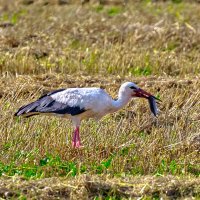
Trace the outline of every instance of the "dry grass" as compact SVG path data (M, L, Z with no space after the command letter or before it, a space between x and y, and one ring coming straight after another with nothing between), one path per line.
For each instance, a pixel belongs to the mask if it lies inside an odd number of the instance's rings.
M51 176L67 176L67 179L57 179L59 185L62 182L69 181L72 185L78 182L79 177L69 179L69 177L85 173L90 175L102 174L103 178L106 174L112 178L110 183L108 184L117 189L108 189L105 195L122 195L120 197L126 197L146 196L139 192L144 186L139 180L140 178L130 178L130 181L139 183L134 191L128 187L128 196L123 193L110 193L110 191L121 191L115 184L109 184L118 176L148 175L144 184L150 184L150 175L164 176L164 175L190 176L199 177L200 170L200 72L199 38L200 38L199 16L200 7L196 3L186 3L175 4L170 2L155 3L142 2L130 3L127 8L122 6L100 6L92 3L83 6L76 4L60 5L55 2L48 4L42 1L35 1L34 3L23 3L25 1L9 4L3 1L0 8L2 12L0 16L0 126L1 140L0 140L0 174L12 176L17 174L27 178L45 178ZM119 112L101 119L101 122L97 123L91 120L84 122L81 128L81 136L85 147L78 151L71 148L71 122L61 119L37 116L29 119L19 119L13 118L13 115L17 108L37 98L44 93L57 88L78 87L84 86L102 86L115 98L120 84L125 81L133 81L146 90L150 91L162 99L162 104L159 106L161 111L159 117L156 119L151 116L147 102L142 100L135 100L130 105ZM147 191L147 200L149 196L153 198L158 185L159 197L163 197L170 186L163 189L163 185L159 186L159 184ZM181 179L178 194L187 194L181 191L187 190L190 180L186 181L186 178ZM90 197L104 195L104 190L95 190L94 194L86 187L83 179L81 183L85 192L87 188L92 193ZM199 190L194 180L194 187L188 191L198 191L190 193L189 196L199 196ZM19 184L32 185L34 182L27 183L19 179ZM71 195L71 189L67 189L66 195ZM167 183L168 177L159 179ZM62 191L58 191L58 197L62 198ZM47 194L55 189L47 189ZM5 197L5 193L0 193L0 197ZM27 193L27 198L35 194ZM5 188L15 190L15 187ZM24 191L19 192L26 196ZM55 179L48 179L48 181L54 181ZM66 134L68 143L66 144ZM5 181L5 185L10 185Z
M111 178L108 176L99 177L95 176L92 177L88 176L81 176L75 179L57 178L48 178L40 180L27 182L21 178L17 177L13 177L12 179L8 177L4 177L4 180L0 179L0 196L4 198L22 198L26 197L29 199L33 198L40 199L104 199L109 196L111 200L112 199L154 199L193 199L194 196L199 197L200 191L200 183L199 179L195 179L190 177L180 178L175 177L171 176L161 177L149 177L151 176L139 177L115 178Z
M76 5L43 5L40 1L36 1L33 5L25 6L18 4L13 12L12 8L16 4L11 4L1 16L2 25L0 43L0 72L3 73L7 72L15 74L23 74L58 73L65 73L69 74L81 71L86 74L94 74L99 73L104 74L137 75L147 75L151 74L158 75L173 75L198 74L200 69L199 46L200 41L199 20L200 15L199 8L195 3L174 4L172 3L160 3L156 4L148 3L136 3L127 7L107 6L103 7L96 4L86 5L83 7ZM5 22L12 23L5 27Z

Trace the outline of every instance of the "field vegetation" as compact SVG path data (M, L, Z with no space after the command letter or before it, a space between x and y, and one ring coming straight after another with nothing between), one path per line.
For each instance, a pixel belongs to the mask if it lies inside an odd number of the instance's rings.
M62 1L20 0L0 1L0 156L0 198L9 199L28 199L32 198L49 199L125 199L129 198L154 199L200 198L200 68L200 4L195 1L129 1L127 5L119 4L102 5L95 1L83 5L78 1L68 2ZM46 116L37 116L26 119L13 117L16 110L21 106L35 100L49 91L60 88L93 86L102 87L116 99L120 84L126 81L133 81L162 100L159 106L160 113L157 118L152 116L147 101L136 99L119 112L106 116L98 123L92 120L86 121L81 125L81 132L84 148L76 149L71 148L72 127L70 121Z

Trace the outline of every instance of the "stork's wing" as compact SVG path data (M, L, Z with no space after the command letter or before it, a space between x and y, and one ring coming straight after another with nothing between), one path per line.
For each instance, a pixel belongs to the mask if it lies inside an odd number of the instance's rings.
M81 96L77 93L79 92L74 92L70 90L61 89L49 93L40 97L38 100L22 107L15 113L15 117L16 116L22 115L29 116L41 113L46 113L65 114L77 115L86 111L82 104L81 103Z

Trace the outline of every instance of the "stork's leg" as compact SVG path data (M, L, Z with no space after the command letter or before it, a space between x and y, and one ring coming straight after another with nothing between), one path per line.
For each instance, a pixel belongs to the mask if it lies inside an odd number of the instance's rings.
M81 147L81 144L79 130L79 126L77 129L77 143L75 143L79 146L77 147Z
M72 147L76 147L76 143L77 133L76 128L73 133L72 146Z
M79 132L79 127L77 126L75 130L73 135L72 146L75 148L80 148L81 146L81 144Z

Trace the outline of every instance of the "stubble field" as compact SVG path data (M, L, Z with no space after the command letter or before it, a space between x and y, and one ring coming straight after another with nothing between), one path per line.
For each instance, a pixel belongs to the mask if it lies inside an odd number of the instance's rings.
M130 198L151 199L200 198L200 79L200 6L197 2L189 1L178 3L171 1L151 3L150 1L130 2L126 5L99 5L96 1L82 6L78 1L70 4L62 4L55 1L1 1L0 8L0 152L0 198L27 199L34 198L39 199L125 199ZM102 87L116 99L120 84L126 81L132 81L136 83L142 88L154 94L163 101L159 104L160 113L158 118L154 118L150 112L147 100L134 99L128 106L116 113L105 117L98 123L92 120L86 121L81 125L81 137L84 145L83 149L73 149L71 145L72 129L71 122L64 119L44 116L37 116L26 119L12 117L16 110L21 106L35 100L43 94L49 91L60 88L93 86Z

